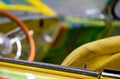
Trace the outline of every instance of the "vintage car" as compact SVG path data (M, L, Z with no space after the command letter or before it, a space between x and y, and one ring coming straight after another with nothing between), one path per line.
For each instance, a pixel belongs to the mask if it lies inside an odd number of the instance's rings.
M120 14L119 10L120 0L91 0L91 2L88 0L81 0L68 1L70 0L63 1L55 0L57 1L51 0L12 0L0 0L0 79L119 79L120 77L120 46L119 42L120 36L119 37L120 24L119 20L120 18Z

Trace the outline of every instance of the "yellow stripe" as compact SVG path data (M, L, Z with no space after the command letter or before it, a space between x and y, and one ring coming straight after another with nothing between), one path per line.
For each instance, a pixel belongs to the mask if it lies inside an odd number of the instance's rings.
M54 11L42 2L39 0L28 0L31 4L39 8L41 13L44 14L55 16L56 14Z
M48 7L46 6L48 5L46 5L40 1L38 0L27 0L29 3L33 5L34 6L22 5L18 5L20 4L14 5L7 5L2 2L0 2L0 9L7 10L20 10L34 12L44 14L52 16L55 16L56 14L53 10Z
M15 68L21 69L25 70L23 69L28 70L39 72L47 73L51 74L64 76L69 77L75 78L86 79L98 79L95 77L88 76L77 74L64 72L53 70L41 68L32 67L28 66L21 65L8 63L2 62L0 62L0 66L12 67Z

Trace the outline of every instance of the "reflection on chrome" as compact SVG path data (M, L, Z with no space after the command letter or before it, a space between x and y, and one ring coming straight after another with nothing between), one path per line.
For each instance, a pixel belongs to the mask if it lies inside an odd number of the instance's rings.
M22 49L21 43L18 39L18 41L16 41L17 47L17 51L16 55L14 59L19 59L21 55Z

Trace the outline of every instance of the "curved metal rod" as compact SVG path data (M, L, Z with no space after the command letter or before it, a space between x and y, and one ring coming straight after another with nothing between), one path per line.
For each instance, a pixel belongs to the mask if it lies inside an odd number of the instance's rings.
M18 40L17 42L16 40L17 49L18 49L16 53L16 57L15 55L14 59L19 59L21 55L22 50L22 46L20 40Z

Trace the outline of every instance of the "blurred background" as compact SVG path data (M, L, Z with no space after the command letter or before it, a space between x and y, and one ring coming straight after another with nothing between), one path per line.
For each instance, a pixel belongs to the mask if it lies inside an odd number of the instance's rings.
M76 48L88 42L103 38L120 34L120 21L119 23L120 15L120 0L70 0L32 0L0 0L0 8L1 10L5 10L15 15L27 25L29 29L30 33L33 37L35 42L36 48L36 52L35 61L39 62L43 62L55 64L61 64L61 63L68 54ZM29 45L25 37L22 38L24 35L23 31L21 34L21 30L16 24L16 23L10 20L6 17L0 16L0 27L1 25L0 32L2 38L2 34L10 34L11 39L12 38L18 36L23 39L20 40L21 44L22 47L18 46L16 43L12 45L12 52L6 55L1 55L1 56L13 58L16 56L18 50L20 51L21 49L21 54L18 59L21 59L26 60L29 54ZM4 49L7 50L9 49Z

